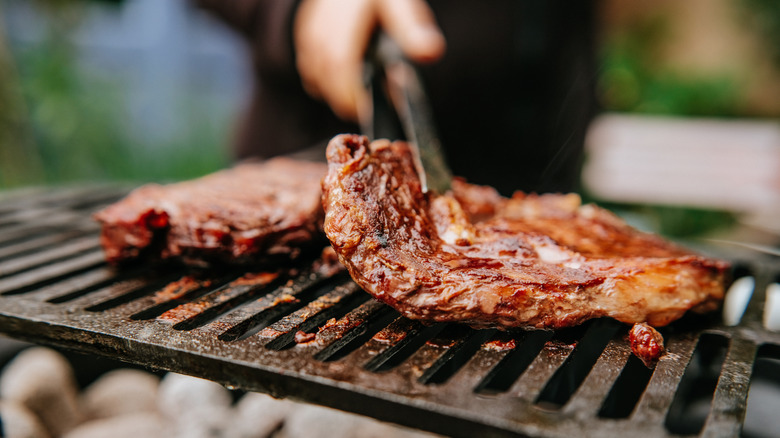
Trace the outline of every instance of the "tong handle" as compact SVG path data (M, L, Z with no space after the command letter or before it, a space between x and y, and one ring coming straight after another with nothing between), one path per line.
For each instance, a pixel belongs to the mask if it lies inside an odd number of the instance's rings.
M384 34L379 33L374 36L364 64L364 76L363 80L370 99L369 112L359 112L359 121L362 133L372 141L380 138L408 140L405 133L397 112L390 98L387 87L387 79L385 67L391 57L400 56L400 48L396 51L397 45ZM387 48L380 51L380 45Z
M372 103L371 117L361 116L361 129L370 139L385 138L406 140L411 146L417 170L424 192L430 187L442 194L450 189L452 175L446 163L432 117L432 113L418 72L415 66L405 58L399 46L385 34L379 33L375 38L366 64L366 83Z

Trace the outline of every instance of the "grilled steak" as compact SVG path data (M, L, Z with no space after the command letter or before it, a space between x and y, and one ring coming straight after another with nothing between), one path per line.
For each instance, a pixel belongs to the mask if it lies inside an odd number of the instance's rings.
M101 242L109 262L118 263L140 257L165 259L176 258L191 264L202 264L210 262L249 263L268 258L291 258L297 256L302 249L324 241L321 230L322 219L320 182L326 171L325 164L278 158L261 163L247 163L194 180L164 186L152 184L138 188L122 200L97 213L94 217L102 223Z
M559 328L577 325L591 318L610 317L629 324L645 322L660 327L682 316L687 310L704 311L715 309L724 292L724 273L728 263L699 256L656 236L637 231L609 212L593 205L581 205L578 195L528 195L518 192L511 198L503 198L493 189L455 181L452 192L442 195L422 192L408 146L400 142L378 141L370 144L363 136L343 135L332 140L326 150L330 168L323 183L324 229L334 248L356 282L376 298L392 306L407 317L418 320L463 322L475 327L514 327Z

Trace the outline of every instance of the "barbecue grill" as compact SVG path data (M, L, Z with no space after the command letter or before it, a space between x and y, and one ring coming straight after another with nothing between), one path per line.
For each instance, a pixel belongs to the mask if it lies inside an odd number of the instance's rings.
M90 218L91 213L127 193L123 188L102 186L13 192L0 201L0 331L14 337L216 381L228 387L299 399L451 436L577 436L624 437L640 431L650 438L682 435L733 436L740 434L745 416L749 389L757 377L767 377L780 358L780 333L765 330L761 320L767 286L780 280L780 262L770 257L736 258L733 277L755 277L754 293L739 324L726 327L718 315L689 316L663 329L668 352L652 371L631 355L626 336L628 327L609 320L595 320L581 327L556 332L475 330L456 324L424 325L404 318L366 294L342 272L332 273L314 269L309 259L291 266L273 267L248 278L245 272L218 269L196 275L174 265L153 270L140 266L117 270L106 265L98 241L98 227Z

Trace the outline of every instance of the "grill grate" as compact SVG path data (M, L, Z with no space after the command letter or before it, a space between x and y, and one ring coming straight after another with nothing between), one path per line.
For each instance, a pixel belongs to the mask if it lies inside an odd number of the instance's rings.
M368 297L344 273L323 273L306 265L266 272L213 272L207 277L168 266L151 272L142 268L116 271L105 264L97 240L97 229L89 214L125 193L120 188L84 187L46 191L26 191L6 196L0 204L0 331L21 339L68 348L213 380L228 386L300 399L453 436L625 436L641 429L648 438L694 434L705 436L738 436L745 415L752 370L758 359L780 360L780 333L765 330L761 324L767 286L780 280L780 264L770 257L740 260L734 276L752 275L755 279L754 293L739 325L725 327L718 318L690 316L662 330L669 352L651 372L629 353L625 326L609 320L595 320L584 327L553 332L476 330L453 324L421 325ZM709 408L702 415L692 413L694 403L703 399Z

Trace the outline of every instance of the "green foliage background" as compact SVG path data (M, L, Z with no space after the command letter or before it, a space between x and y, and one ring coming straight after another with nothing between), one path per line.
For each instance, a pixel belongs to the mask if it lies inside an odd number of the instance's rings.
M78 24L79 2L52 3L41 7L51 23L47 37L38 45L15 48L11 53L13 69L0 70L0 81L13 85L11 92L21 96L21 100L14 105L3 108L6 118L11 117L16 121L12 126L5 126L5 131L16 130L15 135L0 136L0 147L17 152L1 155L11 157L0 162L0 189L26 185L60 184L81 181L169 181L196 177L226 166L229 158L225 145L229 135L229 115L215 112L212 105L202 96L183 96L175 103L176 115L186 129L181 129L163 143L152 145L144 144L143 136L129 131L125 122L127 118L125 89L118 80L83 70L77 62L70 36Z
M663 115L719 117L733 117L739 115L738 100L738 85L734 78L725 73L715 73L704 75L676 71L659 65L654 55L655 47L663 42L666 36L666 17L647 17L628 31L611 37L601 47L601 66L598 92L603 109L610 111Z

